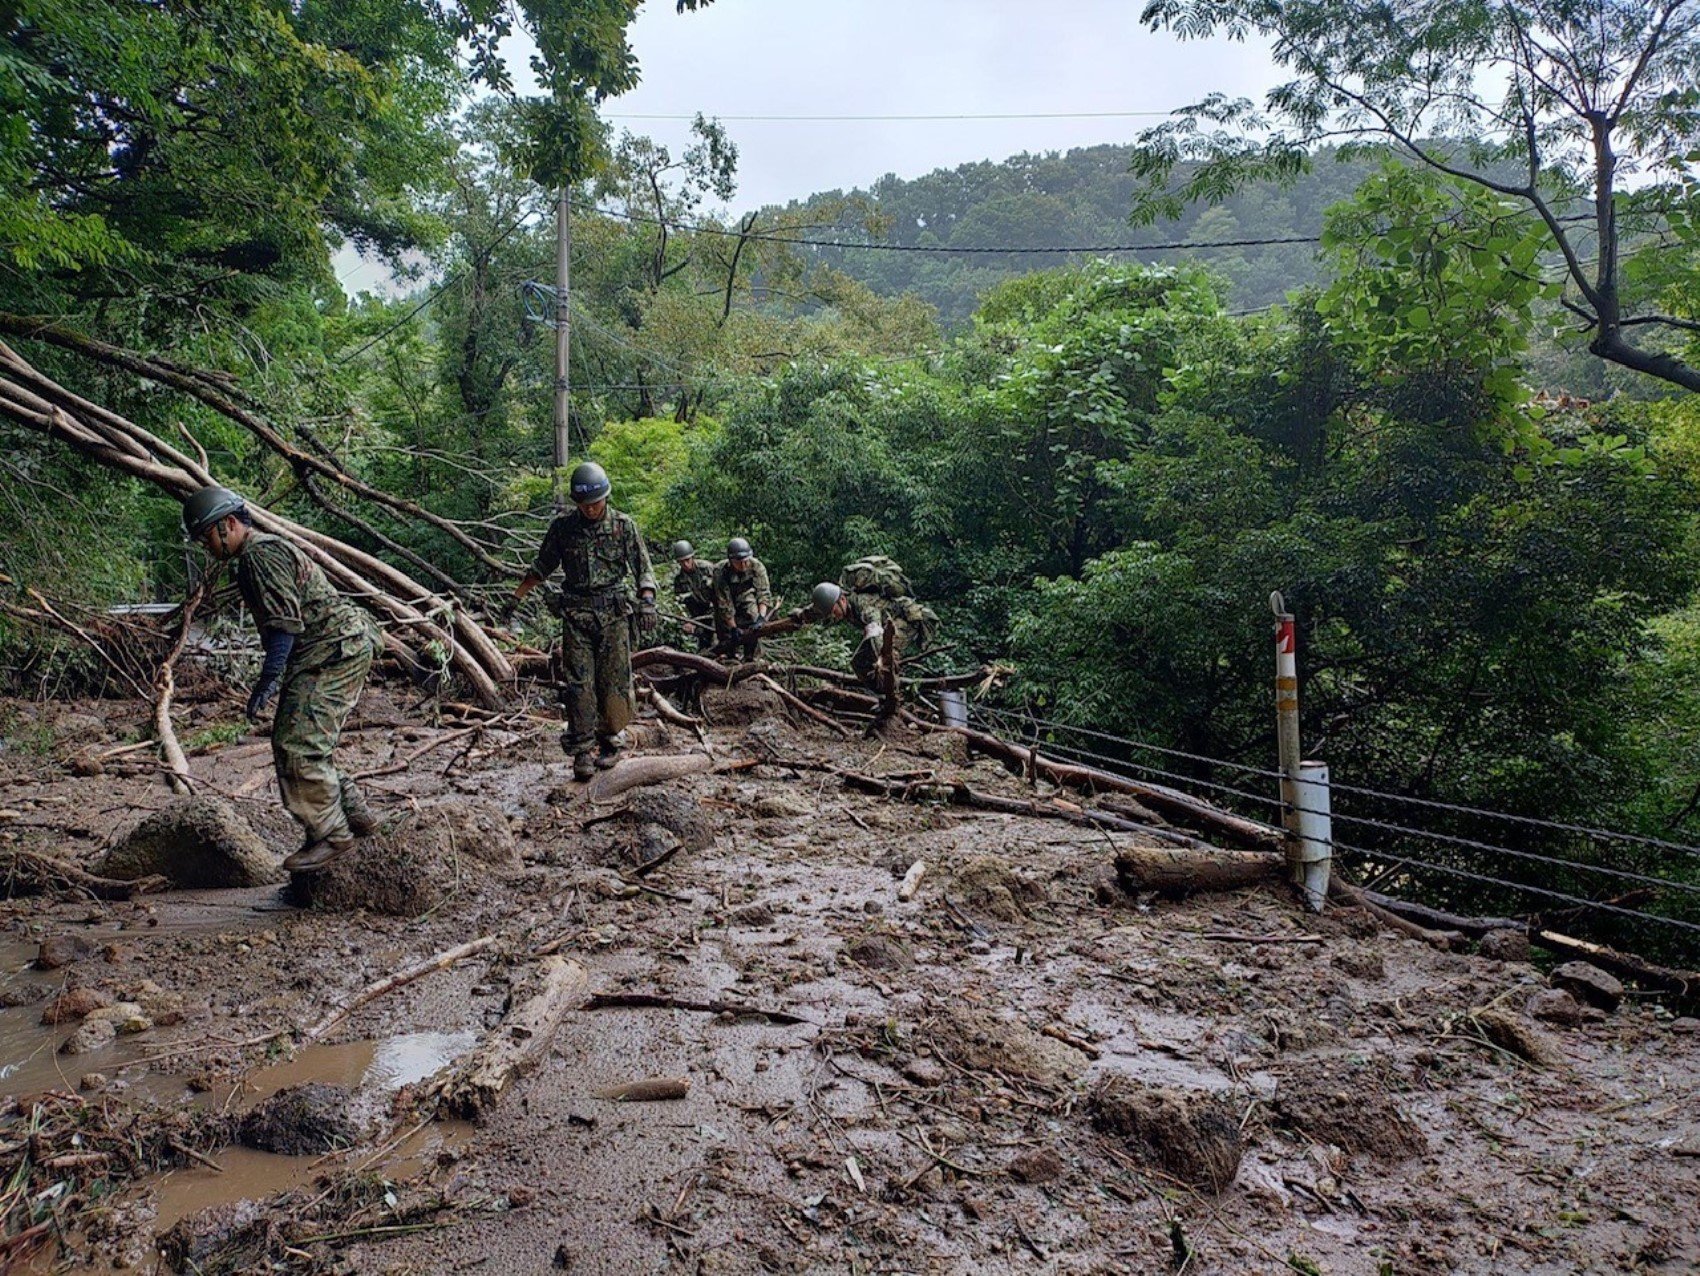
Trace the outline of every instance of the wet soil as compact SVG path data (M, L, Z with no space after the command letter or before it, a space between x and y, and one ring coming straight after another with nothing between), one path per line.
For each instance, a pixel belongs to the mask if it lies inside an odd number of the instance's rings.
M453 795L494 804L512 833L520 867L435 878L430 902L397 912L295 908L281 889L171 893L126 903L29 898L0 903L0 1095L69 1088L98 1071L111 1101L243 1113L287 1085L345 1085L363 1108L359 1145L316 1158L223 1148L223 1173L186 1167L132 1183L37 1269L163 1268L154 1239L203 1208L251 1198L254 1219L315 1218L339 1173L378 1176L360 1198L360 1227L325 1222L292 1270L435 1273L1164 1271L1369 1273L1689 1271L1700 1259L1700 1043L1648 997L1540 1033L1556 1052L1543 1064L1495 1042L1482 1025L1546 984L1534 965L1437 951L1342 912L1315 919L1267 889L1157 904L1104 889L1104 871L1127 838L1048 821L888 802L845 791L831 775L774 764L676 780L616 818L583 802L545 723L529 722L455 741L365 785L386 817ZM515 962L550 942L589 969L592 989L787 1011L803 1022L671 1008L608 1008L571 1013L545 1061L476 1128L419 1120L430 1076L501 1024ZM171 800L153 772L73 775L70 754L0 747L0 841L95 863L112 835ZM846 741L789 725L768 698L706 696L716 758L815 756L869 772L937 771L995 792L1020 789L997 765L964 763L928 740ZM184 1017L79 1057L54 1054L64 1028L38 1023L47 998L77 985L121 995L145 979L181 1005ZM264 742L238 742L191 761L280 857L296 843L271 786ZM322 1044L293 1051L268 1033L314 1023L379 977L486 933L503 937L498 949L398 989L348 1016ZM459 725L425 726L381 690L367 696L344 756L353 770L382 769ZM624 1082L688 1076L684 1099L624 1104L595 1096ZM28 968L43 936L82 936L88 951L52 971ZM115 741L143 724L139 708L78 704ZM682 845L637 888L619 874L669 840ZM1322 944L1245 944L1206 936L1319 934ZM897 900L900 875L918 858L929 866L914 900Z

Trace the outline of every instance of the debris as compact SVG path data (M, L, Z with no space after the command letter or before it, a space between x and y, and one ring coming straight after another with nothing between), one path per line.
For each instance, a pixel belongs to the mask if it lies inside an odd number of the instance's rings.
M1012 1157L1007 1167L1009 1175L1018 1182L1030 1184L1040 1184L1053 1181L1064 1174L1065 1166L1060 1156L1053 1149L1042 1147L1021 1152Z
M686 1077L665 1077L633 1081L599 1091L597 1097L618 1102L641 1102L685 1099L690 1089L690 1079Z
M103 861L99 872L110 878L132 880L159 874L179 889L224 888L266 885L284 880L275 856L238 812L221 797L192 797L179 799L147 817L116 842Z
M917 860L909 868L903 878L898 891L898 899L903 902L912 899L918 890L922 878L926 870L926 865L924 861Z
M913 954L901 937L876 931L870 931L846 944L843 954L846 958L867 969L893 971L910 969L914 964Z
M1550 980L1554 987L1564 989L1588 1004L1609 1012L1615 1010L1620 1003L1624 993L1624 986L1617 978L1589 962L1573 961L1560 965L1551 972Z
M444 1087L444 1107L448 1114L472 1119L491 1109L512 1081L531 1072L548 1055L553 1037L566 1014L583 1002L589 974L579 963L552 954L542 959L528 987L514 989L513 1009Z
M630 789L714 770L715 760L704 753L682 755L637 757L624 759L611 769L597 774L588 785L587 795L591 804L604 804Z
M1477 951L1480 956L1507 962L1527 962L1531 956L1531 945L1526 931L1506 928L1497 928L1486 932L1478 942Z
M1525 1004L1525 1010L1531 1017L1560 1026L1573 1027L1580 1023L1582 1018L1582 1007L1568 991L1551 987L1535 990Z
M785 1011L774 1010L719 1000L695 1000L655 994L637 993L593 994L583 1008L587 1010L618 1008L661 1008L746 1017L764 1018L778 1024L806 1024L812 1021Z
M388 916L416 917L430 910L468 885L468 879L494 866L484 855L494 855L500 867L517 861L504 858L502 847L480 839L476 832L484 819L460 799L434 803L404 815L381 833L358 841L353 850L335 860L321 872L294 875L291 890L297 901L319 910L349 912L360 909ZM510 832L505 848L513 849Z
M1103 1079L1088 1097L1087 1104L1093 1125L1102 1132L1120 1137L1138 1160L1159 1169L1200 1190L1221 1194L1234 1181L1244 1146L1237 1114L1223 1099L1202 1093L1186 1094L1171 1089L1147 1086L1126 1077L1113 1075Z
M1001 921L1020 922L1031 916L1030 906L1047 901L1045 889L1040 885L1018 874L1007 861L998 856L985 855L972 858L954 873L954 884L965 905Z
M49 936L41 941L35 963L40 970L54 970L91 955L94 945L79 935L61 933Z
M866 1184L856 1157L852 1155L845 1159L845 1170L859 1193L866 1194Z
M59 1053L73 1055L87 1053L110 1044L117 1038L117 1027L109 1020L97 1019L84 1021L59 1048Z
M1426 1151L1429 1145L1422 1129L1396 1107L1388 1093L1364 1068L1348 1069L1314 1058L1295 1067L1284 1077L1273 1106L1281 1123L1314 1140L1337 1146L1349 1153L1361 1152L1385 1161L1403 1160Z
M463 959L488 949L495 941L495 935L487 935L444 951L371 984L352 999L317 1022L303 1034L302 1042L312 1042L322 1037L354 1011L380 997L436 971L446 969Z
M1162 846L1120 847L1114 856L1118 882L1128 893L1151 892L1170 898L1179 898L1203 891L1227 891L1255 885L1269 885L1281 880L1285 872L1285 862L1280 855L1258 851L1238 851Z
M1563 1062L1563 1055L1548 1037L1513 1013L1497 1007L1489 1007L1472 1012L1471 1017L1486 1039L1495 1045L1529 1062L1542 1066L1553 1066Z
M238 1128L238 1139L246 1146L259 1150L287 1155L315 1155L356 1144L362 1130L351 1114L351 1094L345 1087L319 1082L308 1082L276 1092L243 1117Z
M962 1003L950 1003L942 1009L931 1037L938 1053L964 1067L1024 1077L1042 1084L1054 1085L1073 1080L1084 1071L1089 1061L1081 1051L1051 1039L1014 1019L1001 1017L991 1010Z

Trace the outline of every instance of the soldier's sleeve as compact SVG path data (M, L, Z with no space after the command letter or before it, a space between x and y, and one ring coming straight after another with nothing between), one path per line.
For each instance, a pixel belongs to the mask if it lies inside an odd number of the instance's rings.
M734 625L734 613L729 586L729 569L724 565L716 565L712 572L712 599L716 620L728 629Z
M304 629L299 563L287 544L281 541L261 541L254 544L244 556L244 566L253 588L257 622L269 629L299 635Z
M560 531L563 520L557 517L550 524L530 570L541 580L545 580L561 565L562 555Z
M631 568L639 594L648 589L652 594L658 592L656 579L647 545L634 520L628 520L627 529L631 544Z
M757 561L754 565L756 595L758 606L763 614L770 613L773 607L773 598L770 586L769 576L764 564Z

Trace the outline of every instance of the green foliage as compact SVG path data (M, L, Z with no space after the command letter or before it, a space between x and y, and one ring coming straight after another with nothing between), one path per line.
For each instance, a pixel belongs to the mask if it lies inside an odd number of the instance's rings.
M590 456L605 467L613 484L613 500L617 507L631 514L655 545L685 536L686 530L670 522L666 501L670 489L684 479L698 459L712 451L720 432L717 422L701 417L689 424L667 418L606 423L590 451Z

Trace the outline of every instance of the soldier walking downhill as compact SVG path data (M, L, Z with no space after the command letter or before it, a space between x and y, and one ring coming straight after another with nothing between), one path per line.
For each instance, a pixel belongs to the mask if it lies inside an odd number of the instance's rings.
M590 779L595 767L612 767L617 759L619 734L633 718L630 618L635 611L638 628L646 635L657 629L656 585L647 548L633 519L608 505L611 483L602 467L590 462L579 465L570 476L570 493L576 509L552 520L531 569L496 614L502 621L510 617L519 601L560 567L563 662L566 681L560 696L567 723L560 740L578 780ZM593 763L592 744L599 746Z
M729 656L741 647L744 661L755 660L758 650L761 627L770 616L774 605L766 568L755 556L747 539L735 536L728 543L727 558L714 568L714 602L716 623L722 645Z
M687 621L686 632L694 636L698 650L705 650L714 644L714 571L712 567L699 561L690 542L681 540L674 543L671 552L678 569L673 582L673 591Z
M219 560L234 560L238 589L260 632L265 654L261 671L245 707L249 720L257 719L274 695L279 699L271 734L273 759L283 803L305 830L305 845L282 862L292 872L318 871L354 847L354 838L375 832L379 824L350 778L337 771L333 755L342 730L361 693L373 658L382 645L377 628L365 615L333 589L318 566L297 546L279 537L255 531L244 498L224 488L211 485L191 495L183 506L184 530Z

